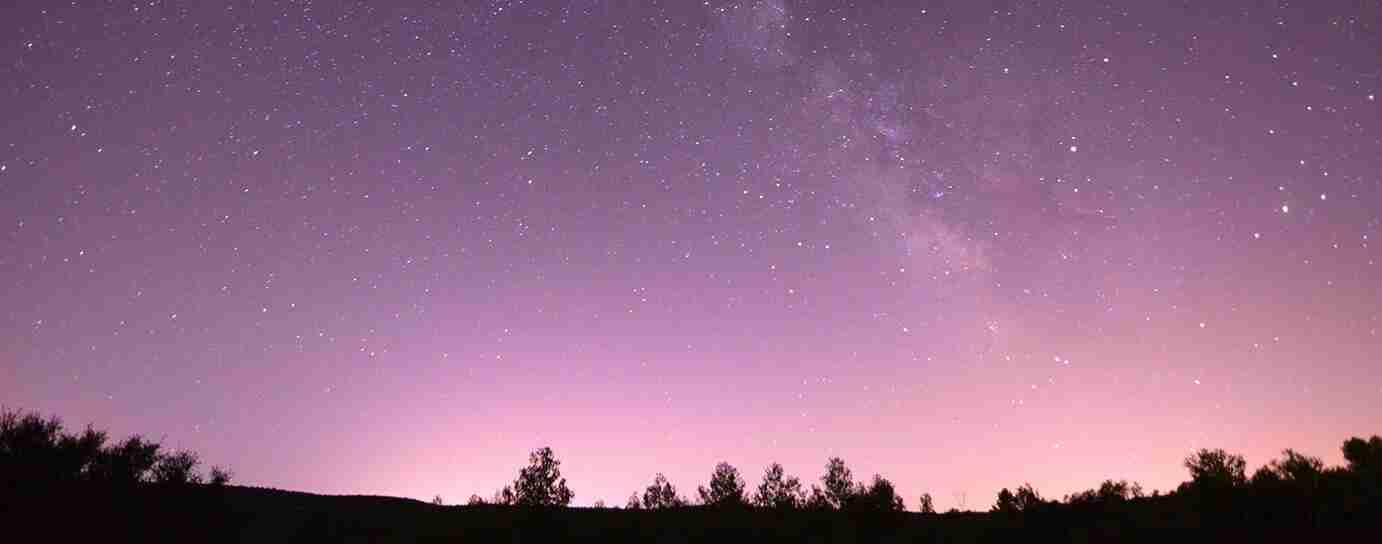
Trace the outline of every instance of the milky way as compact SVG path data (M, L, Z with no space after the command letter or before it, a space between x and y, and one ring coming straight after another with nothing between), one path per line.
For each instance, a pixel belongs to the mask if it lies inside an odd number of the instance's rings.
M1260 465L1288 446L1339 463L1338 443L1382 428L1382 271L1375 246L1382 209L1382 43L1379 2L862 2L570 2L71 2L23 2L0 9L0 290L0 401L125 433L145 432L234 469L241 483L319 492L486 498L512 478L532 448L553 446L580 504L617 503L661 472L688 491L724 459L755 481L769 461L814 482L829 455L841 455L857 473L889 476L912 508L925 491L942 507L988 508L997 489L1027 482L1055 498L1114 477L1166 490L1187 478L1179 461L1195 447L1225 447Z

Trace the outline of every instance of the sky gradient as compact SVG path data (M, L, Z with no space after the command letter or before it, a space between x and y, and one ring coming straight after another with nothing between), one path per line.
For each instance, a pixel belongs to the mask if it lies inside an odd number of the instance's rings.
M661 471L688 496L720 460L737 465L753 487L770 461L813 483L829 456L842 456L860 479L877 472L894 481L910 509L928 491L939 508L987 509L998 489L1028 482L1051 498L1123 477L1163 491L1188 478L1179 462L1195 447L1224 447L1260 466L1288 446L1338 465L1344 438L1382 432L1382 257L1377 248L1382 212L1382 41L1378 1L1244 2L711 2L17 2L0 9L0 403L63 416L68 424L144 433L233 469L239 483L327 493L386 494L460 502L510 483L531 449L552 445L579 504L621 503Z

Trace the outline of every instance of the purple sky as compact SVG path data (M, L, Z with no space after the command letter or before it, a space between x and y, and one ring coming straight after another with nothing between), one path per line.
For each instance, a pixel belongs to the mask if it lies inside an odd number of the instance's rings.
M543 444L554 447L579 504L621 502L660 471L689 494L721 459L740 467L753 487L770 461L815 482L828 456L841 455L860 477L879 472L895 481L911 509L925 490L941 507L987 508L998 488L1027 482L1056 498L1113 476L1167 490L1187 477L1179 461L1195 447L1226 447L1258 466L1289 446L1337 464L1345 437L1382 432L1382 268L1377 247L1382 210L1382 44L1379 1L1219 2L862 2L854 7L795 1L340 2L16 2L0 10L0 402L110 429L117 436L143 431L233 469L241 483L329 493L488 498Z

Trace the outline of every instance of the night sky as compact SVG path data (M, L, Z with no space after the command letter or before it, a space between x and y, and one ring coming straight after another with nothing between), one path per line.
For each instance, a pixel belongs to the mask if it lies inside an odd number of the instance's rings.
M1225 447L1259 466L1289 446L1338 465L1344 438L1382 431L1382 232L1382 8L1377 0L1269 2L915 2L685 1L415 2L32 2L0 9L0 402L107 429L117 438L139 431L233 469L238 483L326 493L386 494L460 502L510 483L532 449L552 445L579 503L618 503L662 472L689 495L721 459L739 467L753 487L770 461L813 483L836 454L861 477L878 472L894 481L911 509L929 491L940 508L987 509L998 489L1028 482L1051 498L1123 477L1163 491L1189 478L1180 461L1196 447Z

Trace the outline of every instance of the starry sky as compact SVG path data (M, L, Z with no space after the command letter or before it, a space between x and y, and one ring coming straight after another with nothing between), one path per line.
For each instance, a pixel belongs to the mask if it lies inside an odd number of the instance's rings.
M1382 214L1382 43L1379 0L1242 2L977 1L848 3L792 1L190 2L14 1L0 11L0 402L106 428L118 437L139 431L233 469L240 483L326 493L385 494L459 502L509 483L532 449L552 445L579 503L619 503L661 471L689 495L721 459L739 467L753 487L770 461L813 483L830 455L842 456L859 477L880 473L895 481L911 509L925 490L941 508L987 509L997 489L1029 482L1050 498L1123 477L1163 491L1188 478L1179 461L1195 447L1222 447L1248 456L1250 470L1290 446L1337 464L1345 437L1382 432L1382 254L1377 247Z

